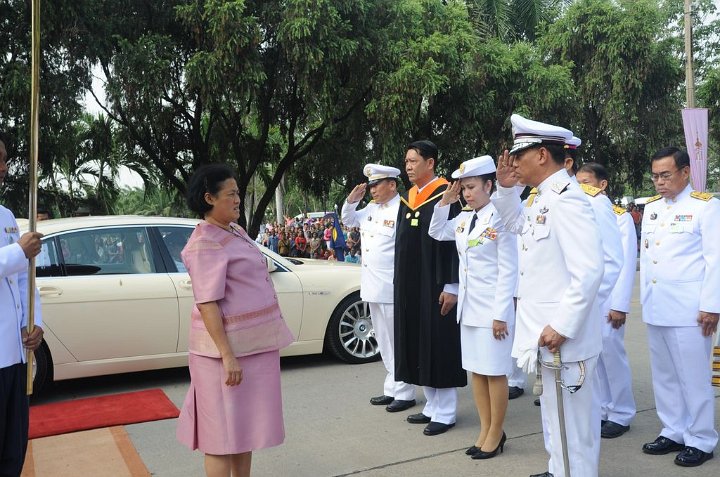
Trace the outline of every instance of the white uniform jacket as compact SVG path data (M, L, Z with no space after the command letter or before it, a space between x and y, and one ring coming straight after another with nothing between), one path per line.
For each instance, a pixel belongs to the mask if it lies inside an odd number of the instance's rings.
M632 217L626 210L621 207L615 206L614 210L620 232L624 258L623 265L614 288L611 295L610 304L610 309L613 310L628 313L630 310L630 305L634 283L638 255L637 246L637 238L636 231Z
M343 224L348 227L360 227L362 252L361 297L365 302L382 303L394 303L393 292L395 240L397 216L401 197L397 195L384 204L370 203L360 211L356 210L358 203L350 204L345 201L341 213Z
M603 278L598 291L598 303L602 318L607 317L610 307L610 298L624 263L623 250L620 232L612 204L607 196L601 193L600 189L582 184L581 188L586 193L594 212L599 229L603 252Z
M17 243L20 237L17 223L11 211L4 207L0 206L0 265L0 368L11 366L25 361L25 350L22 344L22 329L27 326L28 301L27 280L28 261L22 249ZM42 326L40 307L40 298L36 288L35 293L35 325Z
M519 234L522 242L519 254L519 270L518 303L513 356L517 358L536 346L546 324L568 339L562 346L562 360L569 362L583 360L599 354L601 350L601 322L596 298L603 274L603 254L599 231L592 208L585 194L563 168L547 178L538 186L538 194L522 208L516 189L499 187L494 204L507 231ZM546 348L542 348L544 360L553 360Z
M695 193L689 185L672 201L657 196L647 202L644 212L641 233L641 301L643 308L643 321L654 326L698 326L697 320L700 311L720 313L720 202L706 194Z
M451 220L447 220L451 206L440 207L438 202L435 207L428 234L435 239L442 241L455 241L459 259L459 272L460 282L457 306L457 321L468 326L492 328L493 319L505 322L510 326L514 326L514 306L513 297L517 280L517 236L505 231L495 207L490 203L478 211L464 211ZM477 218L473 231L469 230L472 218L477 213Z

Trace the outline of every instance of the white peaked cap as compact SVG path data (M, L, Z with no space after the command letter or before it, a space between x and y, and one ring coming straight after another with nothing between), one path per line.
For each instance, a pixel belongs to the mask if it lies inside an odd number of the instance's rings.
M477 157L463 162L457 170L452 173L452 179L460 179L470 177L479 176L496 172L496 167L492 157L488 155Z

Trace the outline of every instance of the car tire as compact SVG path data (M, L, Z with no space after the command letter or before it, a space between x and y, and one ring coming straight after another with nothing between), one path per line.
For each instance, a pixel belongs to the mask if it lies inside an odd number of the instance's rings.
M334 311L329 322L325 337L326 349L342 361L353 364L359 364L377 361L380 357L379 349L373 328L368 304L360 299L360 294L356 292L343 299Z
M35 350L33 388L33 396L39 396L49 388L49 386L53 381L53 367L52 358L48 346L44 340L39 347Z

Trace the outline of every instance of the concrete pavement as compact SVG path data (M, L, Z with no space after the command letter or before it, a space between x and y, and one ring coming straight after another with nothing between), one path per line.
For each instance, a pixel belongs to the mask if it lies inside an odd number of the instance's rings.
M457 426L444 435L429 437L422 435L423 425L409 425L404 419L409 413L421 412L424 399L418 389L419 405L407 412L392 414L368 403L369 396L381 394L383 370L381 362L354 367L320 356L282 359L283 394L287 438L283 446L256 452L253 457L253 475L306 477L359 475L363 477L398 476L525 476L547 470L547 456L544 452L539 408L533 405L532 379L528 382L525 395L510 402L505 428L508 438L504 453L490 460L473 462L463 451L474 443L478 429L478 421L469 386L460 390ZM640 317L637 289L626 333L626 344L634 374L634 390L639 412L629 432L617 439L602 440L600 475L606 477L644 476L701 476L720 475L720 455L698 468L686 469L673 464L674 454L652 457L641 452L642 443L654 440L661 428L654 408L645 327ZM126 426L129 435L152 475L164 477L204 476L202 455L179 446L175 438L175 419ZM93 386L86 394L103 393L160 386L177 405L181 406L188 384L187 369L129 375L121 384L109 384L116 389L102 391ZM82 385L83 379L72 383L61 383L60 395ZM720 428L720 388L716 393L716 428Z

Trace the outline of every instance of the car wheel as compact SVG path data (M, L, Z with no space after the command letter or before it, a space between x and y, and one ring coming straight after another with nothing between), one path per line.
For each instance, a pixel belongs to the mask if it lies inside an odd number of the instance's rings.
M39 396L48 388L50 383L53 381L53 371L52 358L47 345L44 340L34 353L35 358L33 361L33 396Z
M330 351L338 358L348 363L357 364L375 361L380 358L379 350L373 327L368 304L360 299L359 293L354 293L343 300L335 310L329 322L326 334L326 344Z

